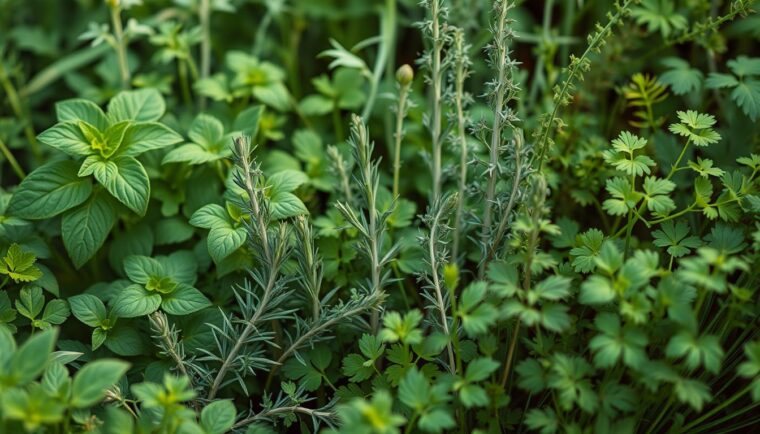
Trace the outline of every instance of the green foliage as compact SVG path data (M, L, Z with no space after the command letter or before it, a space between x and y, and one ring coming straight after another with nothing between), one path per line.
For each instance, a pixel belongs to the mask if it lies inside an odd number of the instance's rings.
M241 433L661 433L743 432L758 423L755 408L760 400L760 346L756 336L760 231L760 57L753 0L489 1L343 1L117 0L74 2L66 7L50 0L1 2L0 20L0 174L0 433L208 434Z

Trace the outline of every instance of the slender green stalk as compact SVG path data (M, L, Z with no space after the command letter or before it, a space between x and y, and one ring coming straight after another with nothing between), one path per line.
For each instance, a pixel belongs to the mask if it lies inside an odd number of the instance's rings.
M379 212L377 203L379 183L378 164L371 159L374 146L369 137L368 129L359 116L353 114L351 126L351 143L354 149L354 157L358 165L362 199L364 207L363 211L364 215L360 218L350 204L339 202L335 205L349 223L361 232L363 250L369 261L370 270L369 291L378 298L384 298L382 267L390 261L394 252L393 247L381 258L383 235L386 229L384 216ZM372 310L370 323L372 332L377 334L379 327L380 309Z
M454 102L456 110L457 128L457 139L460 150L458 196L457 206L454 223L452 247L452 256L454 261L458 260L463 228L466 183L468 170L467 166L468 152L468 147L466 133L466 128L467 124L464 112L464 83L469 73L468 68L470 63L467 54L467 48L464 42L464 32L460 29L456 29L454 35L455 65L454 81L455 85Z
M451 335L449 328L447 311L442 294L442 287L439 276L439 266L436 245L439 241L438 227L450 207L445 204L440 204L438 207L430 225L430 233L428 239L428 250L433 288L435 295L436 304L439 311L441 324L444 334L449 338L447 342L447 351L449 359L449 367L451 374L455 373L457 369L451 343ZM451 200L457 200L456 196L451 196Z
M211 16L210 0L200 0L200 3L198 11L201 30L201 56L200 79L206 79L210 76L211 58L210 14ZM200 110L204 109L206 105L206 97L201 95L198 102Z
M517 129L514 142L515 162L515 173L512 183L512 187L507 205L502 214L498 227L487 256L481 267L481 272L487 267L488 263L495 255L500 245L502 240L506 234L507 225L510 216L515 205L519 190L520 182L522 178L522 173L523 165L521 156L522 150L523 136L521 131Z
M503 127L512 125L512 118L507 107L508 102L515 98L518 89L513 82L513 76L515 72L515 64L510 57L510 51L509 44L513 37L513 32L509 25L508 12L516 5L508 0L500 0L496 5L498 16L494 38L494 51L492 61L497 73L492 105L494 119L491 131L487 186L486 191L481 238L481 242L485 246L490 244L489 240L492 234L493 209L496 197L496 185L500 175L499 164L499 157L501 152L502 134ZM484 267L482 262L480 270L482 275Z
M396 17L397 9L396 0L386 0L386 8L382 14L381 29L381 37L379 49L370 82L370 90L362 114L363 121L367 122L374 106L380 83L383 77L383 73L387 65L389 54L394 45L396 26Z
M214 379L207 396L208 400L214 399L225 377L248 338L258 328L261 315L267 311L267 306L272 298L274 289L283 261L283 253L281 248L276 248L274 253L270 247L268 229L266 223L266 218L263 214L262 206L259 202L260 194L254 176L251 172L250 153L250 146L241 138L236 138L237 153L242 171L242 178L248 198L252 221L255 232L259 239L264 259L268 267L268 275L258 307L252 317L246 321L245 327L225 359Z
M8 101L16 117L22 121L24 129L25 135L30 145L33 155L37 158L41 157L41 151L38 144L32 122L28 112L22 104L17 91L13 84L1 58L0 61L0 83L5 91L7 96Z
M516 348L516 344L519 336L521 324L521 320L518 318L513 329L512 337L511 337L507 355L505 361L500 384L502 388L505 388L508 380L511 369L512 362Z
M131 78L127 58L126 45L127 43L124 35L121 17L121 7L118 1L111 0L109 3L110 6L111 18L115 40L115 49L117 53L120 75L123 89L129 89L131 85Z
M752 391L753 385L749 383L747 386L729 398L723 401L717 406L708 412L681 428L681 432L687 432L691 429L699 425L699 424L713 416L736 401Z
M599 52L614 27L620 23L635 0L624 0L622 4L618 0L614 3L615 13L610 15L607 24L603 27L598 24L594 33L589 35L587 48L579 57L571 56L571 60L566 72L566 76L554 96L554 106L551 112L541 120L541 126L536 135L536 145L538 152L537 159L539 170L543 165L546 153L553 142L553 133L558 120L559 110L570 103L570 93L575 87L575 82L582 78L583 73L590 68L590 53Z
M279 407L259 413L251 417L243 419L235 423L232 427L233 429L237 428L241 428L260 420L266 420L271 417L279 414L298 413L319 418L330 418L334 416L334 413L326 411L320 411L299 406L291 406L287 407Z
M397 72L397 80L399 83L399 93L398 102L396 110L396 123L394 139L393 192L393 197L398 197L399 193L399 183L401 163L400 157L401 151L401 144L404 134L403 129L404 121L407 111L407 100L413 77L413 71L409 65L402 65Z
M431 135L432 167L432 181L433 185L431 203L433 203L439 199L441 193L442 175L442 143L441 138L443 103L442 94L444 83L443 50L447 42L441 28L441 21L442 9L441 0L431 0L429 4L431 16L431 22L430 26L432 47L429 60L430 74L430 81L432 89L432 94L430 110L431 114L429 121L429 127Z
M16 159L10 150L2 139L0 139L0 150L7 160L18 177L22 180L27 176L24 171L21 167Z
M340 182L345 198L346 202L350 204L353 203L353 195L349 180L348 170L344 159L337 148L331 144L327 149L327 153L331 160L334 168L338 173Z

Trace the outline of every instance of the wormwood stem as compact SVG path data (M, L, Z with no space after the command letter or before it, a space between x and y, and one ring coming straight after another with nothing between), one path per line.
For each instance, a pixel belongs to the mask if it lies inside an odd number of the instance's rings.
M456 29L454 36L454 46L456 62L455 67L455 94L454 99L456 108L457 126L457 134L460 150L458 197L454 226L452 248L452 256L454 261L457 261L459 256L461 233L463 229L464 207L465 192L467 179L467 168L468 148L466 134L466 124L464 112L464 82L468 74L468 67L469 61L464 43L464 32L460 29Z
M237 155L242 174L242 180L249 198L251 217L255 224L256 234L259 238L265 261L269 269L268 276L261 300L253 316L246 321L246 325L233 347L227 355L214 380L208 394L207 399L210 400L214 398L225 377L248 338L256 330L261 315L267 311L267 306L271 299L273 290L282 264L282 252L278 251L274 256L269 245L268 231L259 200L258 190L256 190L250 163L250 144L240 136L235 141Z
M440 221L448 207L446 206L439 206L431 225L430 230L430 234L428 240L428 244L430 259L430 264L433 283L433 288L435 292L436 302L440 315L441 324L444 332L448 339L447 344L447 351L449 359L451 373L455 373L457 369L451 343L451 335L448 324L447 310L443 299L441 285L438 273L438 264L436 258L437 229Z
M217 392L223 381L226 374L243 346L252 332L256 330L261 313L265 312L270 299L272 289L276 280L276 273L271 271L267 286L264 291L264 294L254 316L246 323L246 326L236 341L234 346L226 357L214 380L207 396L207 400L211 400L215 397Z
M315 410L300 406L290 406L288 407L278 407L257 414L248 418L243 419L235 423L232 427L234 429L243 427L262 419L279 414L286 413L299 413L320 418L330 418L334 416L333 412Z
M121 8L118 1L112 0L109 2L111 11L111 18L115 39L115 49L117 53L119 67L122 85L123 89L129 89L131 80L127 59L126 48L126 42L123 31L123 27L121 19Z
M441 25L440 21L441 9L441 0L432 0L430 3L432 23L432 44L433 42L430 76L432 87L431 114L430 123L432 158L432 175L433 179L432 198L431 202L437 201L441 193L441 185L442 181L441 174L442 147L441 140L441 121L443 108L442 95L443 83L444 77L442 63L442 54L445 44L445 40L441 32Z
M515 136L515 172L513 180L512 188L508 202L501 217L497 231L490 248L487 256L481 267L481 277L489 261L493 258L500 243L506 233L507 225L510 215L515 204L519 189L520 182L522 174L522 164L521 157L523 137L521 130L517 129Z
M493 206L495 202L496 186L500 173L499 164L502 136L502 129L505 125L512 127L512 122L510 114L506 112L508 102L514 98L517 88L512 82L515 64L510 58L508 44L511 40L513 33L508 26L509 22L507 18L508 11L516 5L508 0L501 0L498 4L499 11L498 15L497 30L494 36L495 56L493 60L498 72L494 90L493 109L494 118L490 141L490 151L488 169L488 178L485 201L481 241L484 246L490 245L489 240L492 235ZM485 260L480 267L480 275L482 275L485 265Z

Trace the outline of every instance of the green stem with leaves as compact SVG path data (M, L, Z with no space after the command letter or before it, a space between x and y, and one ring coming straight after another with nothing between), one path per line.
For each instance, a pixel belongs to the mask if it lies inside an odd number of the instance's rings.
M589 42L587 47L580 57L571 56L571 60L566 72L566 76L554 97L554 106L550 113L541 121L541 127L537 136L536 147L538 151L537 159L539 171L542 167L548 150L552 143L552 137L558 117L560 108L569 104L569 92L574 89L576 80L582 77L582 74L590 68L588 59L591 53L599 52L606 39L612 32L612 28L618 24L627 13L634 0L625 0L621 5L617 0L614 4L616 10L614 14L610 14L607 24L603 27L597 23L597 31L589 37Z
M508 0L501 0L498 4L498 19L494 36L495 55L494 60L497 71L497 75L492 106L494 117L491 133L489 154L488 173L481 237L482 245L490 245L489 240L492 235L493 208L495 200L497 182L500 175L499 160L502 137L502 129L504 125L511 126L505 112L507 102L514 97L515 90L511 83L514 72L514 65L509 56L509 48L507 44L511 39L511 31L508 27L508 11L515 6ZM485 265L485 260L480 266L480 275L482 275Z
M467 166L468 152L468 147L466 133L466 123L464 111L464 83L468 73L468 68L469 60L467 56L467 49L464 44L464 33L461 29L457 29L454 34L455 66L455 91L454 100L456 109L457 131L457 139L460 150L458 194L458 200L454 223L452 247L452 256L454 261L458 260L463 228L466 183L468 170Z

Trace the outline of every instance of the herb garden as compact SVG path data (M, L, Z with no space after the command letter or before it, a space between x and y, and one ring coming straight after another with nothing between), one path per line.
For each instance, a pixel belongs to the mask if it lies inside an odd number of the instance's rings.
M749 0L0 0L0 433L205 434L322 433L326 434L463 433L754 433L760 425L760 19Z

